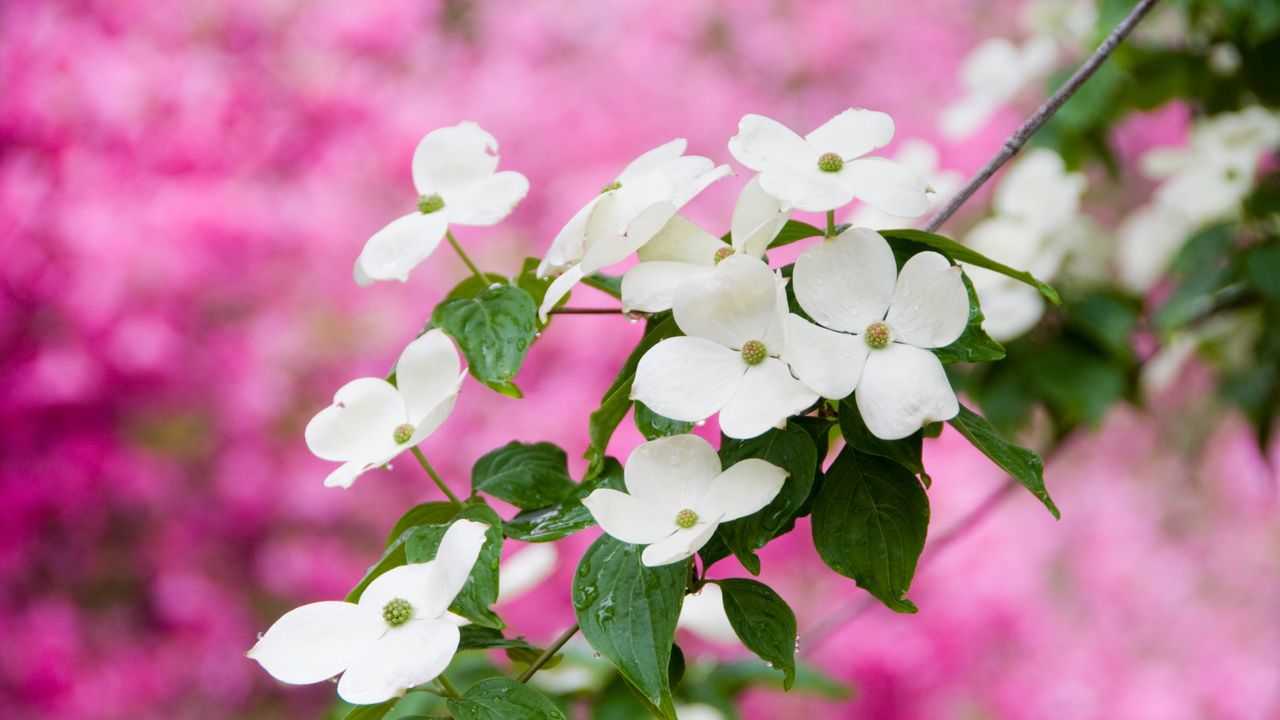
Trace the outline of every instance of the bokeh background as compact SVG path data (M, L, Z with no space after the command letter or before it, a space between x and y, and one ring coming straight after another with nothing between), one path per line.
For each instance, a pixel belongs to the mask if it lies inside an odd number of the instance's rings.
M321 487L328 465L307 453L301 428L346 379L383 373L465 268L444 250L407 282L357 289L350 268L365 239L413 202L408 157L425 131L472 118L499 137L503 167L527 174L533 190L513 216L497 228L462 228L458 237L484 269L513 273L525 255L540 255L562 223L634 155L675 136L689 137L691 151L727 162L725 143L743 112L760 112L806 130L851 104L889 111L900 137L937 142L946 168L977 168L1019 119L1012 109L960 144L938 135L939 110L958 95L957 63L985 37L1016 33L1017 0L822 1L736 0L469 2L465 0L155 2L8 0L0 11L0 516L0 715L29 718L319 718L332 698L331 687L283 688L242 655L274 618L295 604L343 596L375 558L395 516L438 492L413 466L367 475L348 491ZM1209 381L1194 366L1149 408L1122 406L1054 452L1046 478L1065 517L1057 524L1025 493L1000 498L956 541L928 550L912 596L923 611L914 617L861 606L851 584L821 567L803 525L764 553L765 578L798 612L803 656L855 690L845 701L755 689L744 703L749 717L874 718L1268 718L1280 717L1280 554L1276 482L1280 462L1260 452L1242 419L1200 401ZM454 417L423 449L448 481L462 489L474 458L512 438L564 445L578 469L591 410L640 330L614 317L559 317L543 335L519 379L527 400L506 399L468 379ZM949 432L927 449L936 536L969 517L1004 478ZM506 611L514 630L544 643L572 621L567 579L584 543L564 543L560 571ZM1118 129L1123 158L1186 134L1187 114L1176 106ZM709 190L690 208L695 218L723 224L743 176ZM623 456L640 438L624 425L612 448ZM806 633L842 607L852 619Z

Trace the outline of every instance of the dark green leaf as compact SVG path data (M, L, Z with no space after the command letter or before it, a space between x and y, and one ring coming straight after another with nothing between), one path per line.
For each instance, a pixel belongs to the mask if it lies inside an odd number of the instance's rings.
M778 594L766 585L750 579L726 579L716 581L722 591L724 609L731 625L743 644L771 666L784 674L784 688L790 690L795 678L795 657L797 634L796 618L790 607Z
M1103 291L1094 291L1068 303L1066 318L1071 329L1088 339L1118 362L1126 366L1132 366L1137 360L1132 347L1132 336L1138 326L1141 307L1134 299Z
M388 548L408 530L419 525L447 523L457 512L458 506L451 502L427 502L415 506L401 516L397 521L388 537L385 547Z
M928 500L916 477L903 467L887 459L861 453L847 445L825 474L823 489L814 509L812 527L815 545L824 562L836 572L850 578L896 612L915 613L917 607L904 597L910 587L919 556L924 546L929 517Z
M705 684L715 688L728 697L736 697L750 687L763 684L769 684L777 678L773 671L755 660L724 663L718 666L707 676ZM833 700L847 699L851 693L847 687L834 679L825 675L817 668L802 663L798 666L793 690Z
M824 234L824 230L803 222L792 220L788 220L779 233L769 244L770 249L784 246L806 238L821 236Z
M537 268L540 262L538 258L525 258L520 273L512 279L512 283L525 290L533 299L535 306L540 306L550 285L555 280L551 278L537 278ZM566 294L556 306L562 305L568 301L569 296Z
M1019 363L1018 369L1033 392L1051 408L1056 418L1066 427L1084 423L1096 426L1103 418L1112 405L1123 398L1126 387L1127 370L1092 350L1068 339L1064 340L1037 354L1033 361Z
M1273 240L1269 243L1252 246L1246 253L1244 259L1244 267L1246 276L1255 290L1262 295L1273 300L1280 299L1280 242Z
M1053 304L1060 304L1061 300L1056 290L1027 272L1014 269L985 256L949 238L920 230L889 230L881 232L895 248L910 243L937 251L955 262L966 263L994 271L1012 278L1036 288Z
M521 397L520 390L510 381L518 372L537 331L537 306L529 293L521 288L509 285L487 288L472 298L458 298L444 302L434 310L432 321L456 340L467 359L472 375L496 391L512 397Z
M656 413L640 402L635 401L633 414L636 426L647 441L674 435L686 434L692 430L694 424L690 422L676 421Z
M505 624L490 608L497 599L499 585L498 570L503 545L502 522L500 517L489 507L481 503L467 505L457 513L454 520L466 519L478 521L489 525L484 545L464 587L450 606L451 611L477 624L498 629L504 628ZM449 524L419 526L412 531L405 545L405 554L408 562L417 563L430 561L434 558Z
M948 422L975 447L1035 495L1057 519L1061 514L1045 488L1043 477L1043 461L1037 453L1014 444L1003 437L983 418L961 404L959 414Z
M663 718L676 720L668 673L676 625L683 600L689 562L679 562L657 567L646 567L641 563L639 547L621 542L606 535L598 539L583 555L573 582L573 604L583 635L595 650L612 662L623 676Z
M839 419L841 431L846 441L862 453L874 455L890 459L917 475L921 475L925 473L922 459L922 448L923 432L917 432L906 438L891 441L878 438L867 428L854 400L854 396L851 395L840 401L839 409Z
M481 457L472 468L472 492L484 492L525 510L545 507L561 501L574 491L576 486L568 474L566 454L560 447L548 442L527 444L514 441Z
M678 644L673 644L671 656L668 666L668 678L671 689L677 688L685 676L687 668L686 659L683 651Z
M528 643L522 638L505 638L500 630L473 624L464 626L460 630L460 637L459 650L474 649L518 649L532 651L540 655L541 649Z
M504 677L494 677L483 680L469 688L459 700L450 698L447 702L450 713L458 720L565 720L565 716L550 700L528 685Z
M375 579L382 574L393 568L406 564L405 544L416 528L410 528L389 543L379 561L369 568L358 584L345 597L346 602L356 602L365 588Z
M613 458L607 457L602 464L601 472L594 478L579 485L570 497L563 502L550 506L520 513L505 524L505 531L508 537L526 542L545 542L557 540L592 526L596 524L589 511L581 503L581 499L598 487L624 491L623 467Z
M621 299L621 291L622 277L598 273L594 273L584 277L581 283L606 293L615 298Z
M394 707L400 698L397 698L374 705L366 705L356 706L344 716L344 720L382 720Z

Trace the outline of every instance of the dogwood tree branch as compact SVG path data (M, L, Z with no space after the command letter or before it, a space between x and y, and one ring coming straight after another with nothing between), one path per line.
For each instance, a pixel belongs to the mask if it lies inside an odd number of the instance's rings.
M1113 53L1119 44L1159 0L1140 0L1129 13L1113 30L1076 72L1005 140L1000 150L984 165L948 203L931 218L924 229L928 232L934 232L954 214L967 200L1025 145L1029 139L1097 70Z
M575 623L567 629L517 678L518 682L525 683L555 655L580 629L579 623Z

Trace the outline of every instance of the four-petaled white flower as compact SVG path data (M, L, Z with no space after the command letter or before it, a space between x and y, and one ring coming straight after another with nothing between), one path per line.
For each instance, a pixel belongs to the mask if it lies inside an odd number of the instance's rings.
M631 162L618 177L574 215L556 237L537 271L539 277L546 277L555 272L563 272L548 288L539 312L544 322L548 312L586 275L621 261L644 245L688 202L713 182L732 173L727 165L716 166L710 159L699 156L683 156L687 143L682 137L645 153Z
M720 429L731 438L755 437L774 427L784 427L787 418L810 407L819 395L797 379L780 356L807 354L811 349L793 345L787 333L787 304L783 280L762 261L748 255L733 255L705 274L689 279L676 293L673 305L674 320L686 336L665 339L649 350L639 361L631 395L657 413L680 421L700 421L719 411Z
M890 440L906 437L930 422L949 420L958 412L958 403L939 359L928 349L946 346L960 337L968 321L969 303L960 268L949 263L942 255L927 250L911 257L898 274L893 253L884 237L869 229L852 229L804 250L795 263L793 281L797 301L818 326L792 313L788 321L789 341L783 355L801 380L826 398L839 399L856 390L855 402L870 431L879 438Z
M727 245L718 238L682 216L676 215L647 243L636 252L641 262L625 273L621 288L621 299L624 311L658 312L671 308L676 290L691 278L707 272L724 259L734 254L745 254L760 258L790 217L791 211L761 189L758 175L745 185L738 198L731 220L731 244Z
M301 606L280 617L247 654L276 679L289 684L310 684L343 674L336 688L340 697L355 705L379 704L441 675L456 652L460 639L459 626L469 623L447 609L464 586L482 548L488 525L461 519L447 529L434 560L396 567L375 578L364 590L357 603L326 601Z
M720 524L755 513L772 501L783 487L788 472L764 460L753 458L740 461L724 472L718 454L707 441L695 435L679 435L655 440L638 446L627 459L624 477L627 493L609 489L596 489L582 501L605 533L623 542L647 545L641 556L644 565L657 566L677 562L692 556L707 542Z
M333 404L317 414L305 428L305 439L310 450L320 458L344 463L326 478L325 486L350 487L356 478L365 471L385 464L405 450L419 443L441 426L451 413L465 374L453 345L444 332L436 328L410 343L403 351L396 365L396 386L381 378L369 377L352 380L336 392Z
M748 114L740 120L738 133L729 141L729 150L740 163L760 173L761 186L767 192L793 208L808 211L828 211L842 206L857 198L883 211L902 217L916 217L928 210L930 189L920 174L898 163L881 157L864 157L868 153L889 143L895 131L893 119L885 113L851 107L803 137L776 121L760 115Z
M412 159L412 178L419 196L416 211L393 221L369 239L356 261L354 272L356 282L361 285L382 280L407 280L410 271L430 256L445 236L449 225L488 226L502 221L527 194L530 185L522 174L512 171L495 172L498 163L497 140L474 122L462 122L455 126L437 129L427 134L417 146Z
M942 134L949 139L961 139L981 130L998 110L1013 100L1035 81L1051 69L1058 56L1057 44L1049 37L1033 37L1020 48L1007 38L993 38L979 45L961 63L959 80L966 94L942 111L939 124Z

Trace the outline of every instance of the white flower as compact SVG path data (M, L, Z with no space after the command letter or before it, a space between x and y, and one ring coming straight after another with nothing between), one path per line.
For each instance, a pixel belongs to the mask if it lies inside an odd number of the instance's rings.
M1160 203L1150 203L1140 207L1125 218L1117 230L1117 244L1116 263L1121 284L1135 292L1146 293L1163 274L1180 249L1196 229L1196 225L1183 212Z
M683 156L687 143L682 137L648 151L630 163L620 175L570 219L554 240L537 271L539 277L546 277L555 272L563 272L549 287L539 312L545 322L548 312L586 275L623 260L646 243L688 202L713 182L732 173L727 165L716 166L710 159L699 156Z
M704 639L721 644L732 644L738 642L737 634L729 621L723 605L723 593L719 585L711 582L702 586L698 593L686 595L678 620L678 627L690 631Z
M636 252L641 262L629 270L623 278L621 298L624 311L658 312L671 308L676 290L691 278L707 272L728 256L739 253L761 258L768 246L789 219L791 212L762 190L757 176L745 185L738 198L731 221L731 245L727 245L718 238L682 216L676 215L646 244Z
M940 120L940 128L944 136L950 139L962 139L981 129L996 111L1013 100L1036 80L1049 71L1057 57L1058 51L1054 41L1046 37L1033 37L1020 48L1006 38L993 38L976 47L962 62L959 80L966 94L943 110Z
M321 459L344 463L326 478L325 486L350 487L356 478L365 471L385 464L405 450L421 442L441 426L451 413L465 373L452 343L441 330L434 329L410 343L403 351L396 365L396 386L381 378L369 377L352 380L336 392L333 404L315 415L305 429L305 439L310 450Z
M764 262L749 255L733 255L705 274L689 279L676 293L673 305L674 319L686 336L665 339L649 350L639 361L631 396L661 415L680 421L700 421L719 411L720 429L729 437L750 439L774 427L784 427L787 418L811 406L819 395L794 377L786 362L777 358L788 349L785 283Z
M752 458L740 461L724 472L718 454L707 441L689 434L662 438L638 446L627 460L623 477L628 493L607 489L596 489L582 501L604 532L625 543L648 545L640 555L645 566L659 566L680 561L692 556L708 541L720 524L755 513L771 502L781 489L787 475L786 471L764 460Z
M487 525L463 519L452 524L443 536L435 560L392 568L372 581L356 603L336 601L317 602L294 609L278 619L247 654L277 680L291 684L317 683L343 672L336 690L341 698L355 705L376 704L404 694L409 689L435 679L448 666L460 642L459 626L468 622L447 609L466 582L484 543Z
M1095 0L1031 0L1022 7L1019 20L1022 27L1032 35L1045 36L1077 44L1087 39L1093 31L1097 18L1097 9Z
M963 184L963 176L957 171L941 169L938 150L930 143L917 139L911 139L904 142L892 159L920 175L934 189L930 205L936 205L936 200L950 198ZM844 221L854 227L862 227L877 230L913 227L917 222L913 219L891 214L877 209L867 204L860 204Z
M500 567L499 593L494 605L501 605L524 595L547 579L555 570L558 560L558 553L553 543L533 543L503 561Z
M1039 148L1030 151L1012 165L1002 178L994 193L993 205L997 215L1017 219L1042 232L1052 232L1068 225L1078 219L1082 196L1087 187L1087 178L1080 172L1067 172L1063 158L1051 150Z
M675 704L676 716L682 720L726 720L726 716L722 711L711 705L704 703L696 703L692 704Z
M767 192L793 208L808 211L828 211L847 204L856 197L885 212L905 217L917 217L928 209L930 187L916 172L885 158L863 156L891 142L895 130L892 118L884 113L851 107L803 137L776 121L760 115L748 114L740 120L738 134L729 140L729 150L740 163L760 173L761 186Z
M529 187L527 179L520 173L512 171L495 172L498 163L497 140L477 124L469 121L430 132L418 144L412 160L413 182L419 195L418 210L393 221L369 239L356 261L354 273L356 282L362 286L378 280L407 280L409 273L436 249L450 225L491 226L505 218L526 195Z
M793 278L796 299L818 326L791 314L788 325L790 335L786 359L801 380L827 398L839 399L856 390L856 405L872 434L890 440L906 437L930 422L948 420L958 412L958 403L939 359L928 349L947 346L961 335L968 321L969 304L960 269L935 252L920 252L907 261L898 275L892 250L882 236L871 230L855 228L806 249L796 260Z

